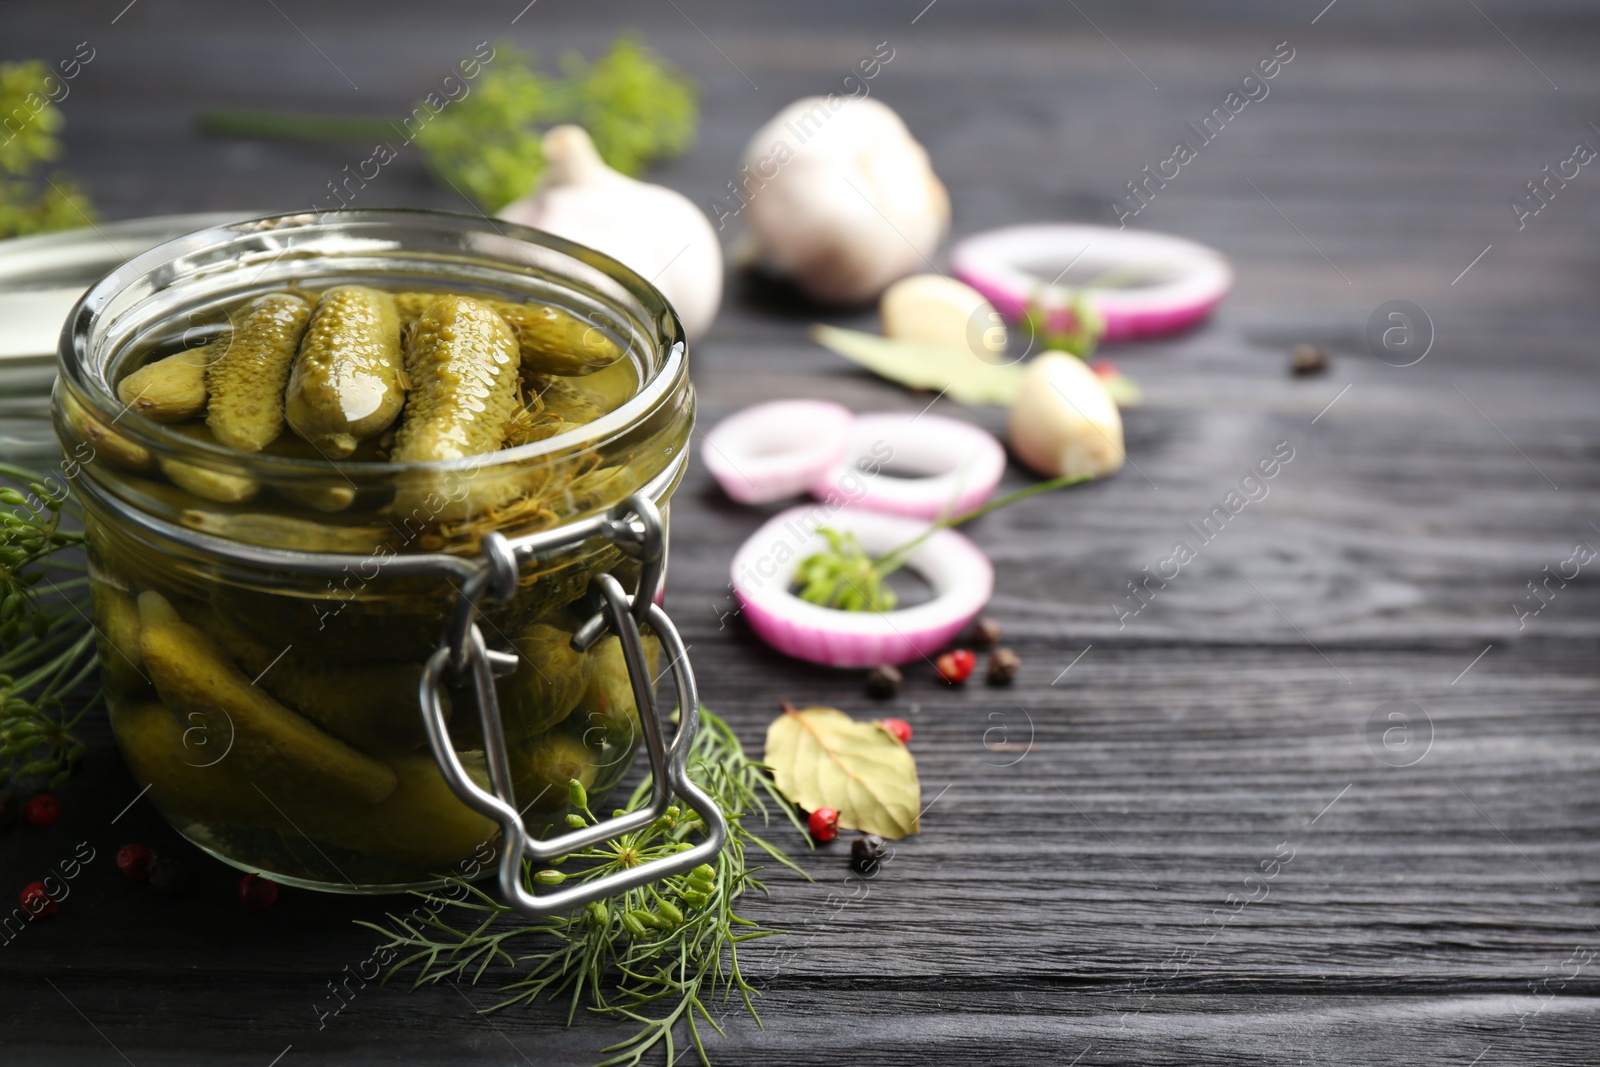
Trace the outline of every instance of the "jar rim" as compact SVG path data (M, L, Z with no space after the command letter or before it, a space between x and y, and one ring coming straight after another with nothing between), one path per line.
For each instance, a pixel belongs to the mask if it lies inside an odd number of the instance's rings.
M355 476L390 477L403 473L456 473L503 465L523 465L603 446L670 401L687 372L687 341L675 310L657 288L622 262L591 248L544 231L487 216L416 208L343 208L326 211L271 214L208 227L159 244L115 268L90 287L74 307L63 326L58 353L61 382L93 415L117 423L119 435L160 452L235 464L245 459L264 476L289 480L301 476L322 478L333 472ZM641 313L634 325L655 330L656 355L632 396L596 420L541 441L456 459L401 462L382 460L316 459L261 453L242 453L219 443L185 435L147 418L119 421L127 409L116 396L104 360L91 360L94 331L107 308L133 285L198 254L258 237L318 233L340 225L374 225L386 223L515 243L526 249L542 249L594 269L638 303ZM479 251L462 250L463 257L496 263L510 273L540 273L531 263L491 259ZM178 277L156 292L181 283Z

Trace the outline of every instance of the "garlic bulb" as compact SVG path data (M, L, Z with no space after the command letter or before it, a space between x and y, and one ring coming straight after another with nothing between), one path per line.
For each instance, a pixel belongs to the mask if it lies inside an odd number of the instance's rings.
M1078 357L1058 352L1046 352L1028 364L1009 416L1008 435L1015 455L1038 474L1048 477L1084 475L1097 477L1120 470L1125 460L1123 430L1119 410L1096 374Z
M543 230L590 247L618 260L657 287L674 307L690 340L703 335L715 316L721 299L723 273L720 243L708 219L690 200L673 190L626 177L605 165L584 129L566 124L550 129L542 142L548 169L537 190L500 210L499 217Z
M1004 356L1008 337L1005 323L991 303L976 290L960 281L939 274L918 274L898 280L888 288L880 302L880 315L884 335L891 339L918 342L967 351L993 363Z
M812 298L829 303L856 304L873 299L893 281L926 265L950 222L948 193L931 169L926 152L894 111L875 99L832 96L803 98L783 110L753 137L745 150L741 195L757 258L791 279Z

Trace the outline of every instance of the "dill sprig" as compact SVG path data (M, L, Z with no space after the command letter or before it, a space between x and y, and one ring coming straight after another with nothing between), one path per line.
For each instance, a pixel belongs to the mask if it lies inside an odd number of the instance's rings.
M83 591L88 581L81 564L60 558L60 552L83 544L82 531L62 529L63 514L75 508L63 490L47 488L37 474L0 462L0 477L17 484L0 487L0 582L0 784L16 777L48 777L53 788L63 782L84 753L84 746L71 732L98 696L69 713L62 699L92 675L96 667L94 636Z
M536 187L545 165L542 143L544 131L561 122L574 122L586 128L602 160L621 173L636 177L653 159L681 154L693 141L698 113L694 86L629 32L618 36L609 52L591 64L573 51L561 57L562 77L543 74L534 56L502 42L475 90L445 109L415 136L430 172L448 186L460 190L486 212L497 211Z
M499 40L476 81L468 78L466 92L447 104L420 100L412 114L432 116L413 136L430 173L487 212L497 211L536 187L545 165L541 138L550 127L567 121L585 126L604 162L622 173L636 177L654 160L681 154L693 142L699 114L695 84L627 31L618 36L607 53L591 63L574 51L561 56L559 74L545 73L534 55ZM406 133L395 120L363 116L290 114L254 111L207 111L198 117L201 132L217 136L314 140L373 140L392 144Z
M1044 302L1042 291L1035 291L1029 298L1019 325L1030 342L1037 338L1040 351L1064 351L1087 361L1097 348L1104 331L1104 318L1086 295L1089 289L1112 287L1104 284L1092 284L1067 290L1066 303L1072 314L1070 327L1058 330L1053 327L1051 314Z
M88 225L94 212L84 191L62 172L45 173L43 168L62 154L58 133L63 122L60 110L45 93L53 72L42 60L0 63L0 165L0 239Z
M803 836L804 829L792 805L777 792L763 764L749 758L729 724L704 708L688 761L690 777L714 799L729 821L728 842L713 863L588 906L581 911L528 923L493 897L467 882L454 882L461 899L420 893L427 906L407 916L388 914L386 925L362 923L391 939L383 948L403 953L384 977L415 967L415 984L482 980L498 964L517 973L488 1012L543 999L566 1000L569 1025L580 1009L633 1021L640 1027L631 1037L606 1048L602 1067L636 1064L660 1046L669 1065L677 1059L680 1027L702 1063L710 1065L703 1027L725 1033L712 1012L716 1005L738 1004L760 1023L754 1000L758 993L740 971L739 946L783 931L765 929L735 913L735 904L748 890L767 891L750 861L758 852L810 879L779 847L751 829L753 817L768 827L776 808ZM556 869L524 872L530 886L590 880L687 850L704 825L696 814L673 807L647 828L563 858ZM572 782L573 825L595 821L581 785ZM648 777L621 810L636 810L650 794Z
M935 520L921 533L880 556L874 557L867 553L852 533L822 527L817 530L828 542L828 549L811 554L799 563L796 574L797 595L806 602L847 611L884 612L892 610L898 604L898 596L885 580L906 565L919 547L937 531L958 526L1037 494L1091 480L1087 475L1059 477L1028 486L968 511Z

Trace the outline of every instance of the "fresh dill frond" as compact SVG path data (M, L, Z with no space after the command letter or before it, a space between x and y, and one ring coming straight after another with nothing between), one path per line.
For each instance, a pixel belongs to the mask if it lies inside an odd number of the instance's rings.
M88 225L93 219L93 211L86 193L62 172L45 173L43 167L57 159L62 151L58 135L63 122L62 113L46 93L52 77L49 66L39 60L0 64L0 239Z
M762 855L809 878L786 853L752 828L755 819L765 828L779 813L804 835L796 809L777 792L763 764L749 758L730 726L705 708L688 761L690 777L714 799L729 821L728 842L714 862L589 906L572 914L528 922L492 896L464 882L459 898L420 893L425 906L408 915L389 914L385 924L363 924L391 939L384 947L399 955L386 976L414 969L414 984L469 982L511 974L491 1012L540 1000L565 1001L569 1025L582 1010L637 1022L638 1031L607 1049L603 1067L629 1067L660 1047L667 1063L675 1062L684 1035L702 1064L710 1064L705 1031L724 1032L712 1012L720 1006L739 1006L759 1023L754 988L740 969L739 946L777 933L740 916L734 908L746 891L767 891L751 861ZM524 872L529 887L590 880L684 851L704 828L698 815L672 807L649 827L567 856L558 869ZM624 810L640 807L650 793L648 778L631 797ZM595 819L580 788L572 790L586 823Z
M40 476L7 464L0 464L0 477L17 484L0 487L0 784L14 777L46 777L53 788L65 780L84 753L84 745L71 732L99 695L69 713L62 699L92 675L97 666L93 633L83 592L88 580L81 565L59 558L60 552L83 544L82 532L62 529L63 514L71 505L63 490L47 488Z

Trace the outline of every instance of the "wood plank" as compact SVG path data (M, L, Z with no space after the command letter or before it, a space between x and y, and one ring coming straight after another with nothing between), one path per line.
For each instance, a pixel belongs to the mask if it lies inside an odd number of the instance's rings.
M727 560L774 508L734 507L696 464L675 499L670 608L691 645L706 701L756 744L781 698L910 720L928 807L923 828L870 883L848 876L840 844L807 857L816 885L780 873L749 914L793 933L749 947L767 1030L730 1011L715 1062L862 1063L1592 1062L1600 991L1594 888L1600 869L1599 586L1590 567L1521 623L1512 605L1580 540L1600 547L1594 352L1598 178L1586 172L1519 232L1505 199L1586 129L1599 25L1591 12L1555 0L1483 9L1529 58L1462 4L1338 5L1312 26L1319 4L965 5L909 6L680 4L681 9L545 0L509 29L510 12L438 13L420 2L283 10L359 85L358 95L279 12L141 2L118 22L94 5L7 6L0 57L65 54L88 33L100 52L67 101L67 160L110 217L217 208L300 208L318 197L359 146L202 141L190 123L200 105L396 112L477 40L506 34L541 51L600 48L623 21L695 75L706 93L700 146L655 175L705 205L718 198L748 134L791 97L828 90L879 39L899 50L873 92L903 113L953 192L956 236L1031 218L1111 221L1110 200L1272 43L1293 40L1296 60L1134 223L1215 244L1235 261L1237 288L1212 322L1185 337L1110 352L1144 386L1148 403L1126 417L1131 468L1107 482L1029 501L971 527L1000 571L993 608L1024 665L1013 689L944 688L919 664L895 701L870 702L856 672L827 672L771 653L731 613ZM117 876L109 857L125 840L182 850L122 767L102 720L57 828L0 835L0 891L13 892L87 840L97 852L61 913L0 949L0 1034L10 1063L176 1062L592 1062L627 1030L588 1019L568 1030L557 1005L476 1017L491 990L367 986L335 1017L328 987L371 954L375 935L354 925L405 902L287 892L270 912L242 913L227 870L191 854L202 881L187 897L164 901ZM816 309L760 281L730 276L726 311L693 356L703 428L742 405L776 396L829 396L857 410L921 410L929 401L862 374L804 339L812 320L874 329L873 311ZM1133 617L1126 589L1281 440L1296 458ZM1362 337L1373 308L1399 297L1426 307L1438 336L1424 362L1401 370L1374 360ZM369 203L462 209L408 150L373 184ZM1306 339L1334 349L1329 375L1292 380L1286 351ZM1396 705L1412 714L1422 755L1382 743ZM1004 415L940 403L932 407L1003 432Z

